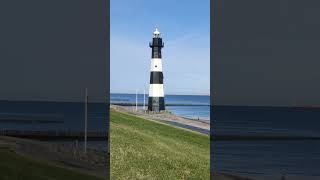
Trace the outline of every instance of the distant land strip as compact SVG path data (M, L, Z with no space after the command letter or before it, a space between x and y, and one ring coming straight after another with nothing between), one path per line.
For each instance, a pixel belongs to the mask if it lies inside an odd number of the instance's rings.
M166 102L166 106L211 106L208 104L167 104ZM113 105L124 106L136 106L136 103L119 103L112 102L109 104ZM137 103L137 106L142 106L145 104L141 103ZM145 105L146 106L148 106L147 102Z
M62 120L42 120L38 119L40 120L26 119L10 118L0 118L0 122L11 123L64 123L64 121Z
M84 138L84 132L80 131L79 132L75 131L32 131L12 130L0 130L0 135L7 136L23 138L35 139L40 140L62 140L60 139L67 140L65 139L74 140L83 140ZM87 135L88 140L107 140L108 136L108 132L88 132Z
M211 141L265 141L273 140L271 141L293 140L320 140L320 137L314 136L305 136L281 135L212 135L211 133L210 139L211 137Z

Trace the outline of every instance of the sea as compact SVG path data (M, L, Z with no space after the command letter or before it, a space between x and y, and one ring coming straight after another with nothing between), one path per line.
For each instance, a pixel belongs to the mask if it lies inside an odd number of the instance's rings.
M21 131L49 131L53 132L57 131L74 132L83 132L84 128L85 106L84 102L64 102L42 101L6 101L0 100L0 131L8 130ZM209 96L172 95L168 95L165 100L168 105L166 109L179 116L195 119L210 120ZM96 132L108 134L108 124L107 105L106 103L88 103L88 132ZM110 97L111 102L120 102L131 103L135 102L135 94L111 94ZM88 140L88 148L99 150L107 151L107 143L103 140ZM83 146L83 139L78 139L76 140L48 140L49 143L62 144L72 144L76 143ZM139 93L138 101L143 104L143 95ZM143 108L141 105L139 108Z
M215 172L220 172L230 174L237 175L254 179L268 180L279 179L283 176L290 180L305 180L320 180L320 108L296 107L256 107L234 106L214 106L212 109L211 132L211 136L231 137L224 140L222 139L211 140L211 170ZM248 137L241 140L239 137ZM279 137L277 138L269 138L271 137Z
M201 120L210 121L210 96L204 95L166 95L165 98L166 110L167 110L178 116L179 116L196 120ZM127 104L133 104L133 106L136 102L136 94L129 94L111 93L110 96L110 101L112 105L112 103ZM144 100L147 107L148 99L148 95L146 94L144 99L144 94L137 94L137 100L138 104L142 106L139 106L139 110L143 108L143 104Z
M34 101L0 101L0 131L6 130L25 131L49 131L53 132L57 131L72 132L84 132L85 116L85 106L84 102L56 102ZM88 103L88 132L95 132L107 134L109 128L108 127L107 103ZM100 150L107 150L107 143L104 141L92 141L88 140L88 147L90 148ZM49 142L56 143L74 143L74 140L57 140ZM78 144L82 144L83 139L77 140Z
M320 109L309 107L257 107L235 106L213 106L211 110L211 136L230 137L230 138L211 141L211 167L212 171L226 173L260 180L279 179L284 176L291 180L300 179L320 180ZM0 130L26 130L45 131L49 130L80 131L84 128L84 102L43 102L21 101L0 101ZM198 118L210 121L210 96L178 95L166 95L165 100L167 105L167 109L176 115L197 120ZM88 131L104 132L108 132L108 124L107 105L103 103L89 103L88 108ZM110 102L135 103L135 94L110 94ZM88 141L89 148L101 150L106 150L108 144L104 141ZM143 103L143 94L138 94L138 102ZM75 143L70 141L54 141L51 143ZM78 144L82 145L82 140L80 139ZM277 139L268 137L283 137ZM243 139L237 137L248 137Z

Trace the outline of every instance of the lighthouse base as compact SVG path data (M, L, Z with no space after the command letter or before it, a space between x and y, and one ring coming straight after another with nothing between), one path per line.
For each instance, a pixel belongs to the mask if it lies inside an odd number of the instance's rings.
M149 97L148 102L148 110L151 111L157 112L164 111L165 109L164 97Z

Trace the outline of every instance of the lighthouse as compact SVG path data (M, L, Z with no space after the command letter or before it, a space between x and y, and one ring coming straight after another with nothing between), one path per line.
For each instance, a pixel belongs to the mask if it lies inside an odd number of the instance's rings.
M164 44L160 35L160 33L157 28L156 29L153 34L153 38L149 45L152 50L151 58L150 77L149 95L148 100L148 111L159 112L165 110L164 90L163 83L162 58L161 51L161 50L164 46Z

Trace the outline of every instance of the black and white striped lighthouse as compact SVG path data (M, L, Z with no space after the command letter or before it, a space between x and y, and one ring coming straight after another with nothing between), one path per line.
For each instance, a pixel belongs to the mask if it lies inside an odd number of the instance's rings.
M165 110L164 92L163 81L162 63L161 48L165 47L164 46L164 42L163 44L162 39L160 36L160 32L156 29L153 34L153 38L152 42L149 43L150 48L152 49L152 53L150 75L149 97L148 102L148 110L150 111L159 112Z

